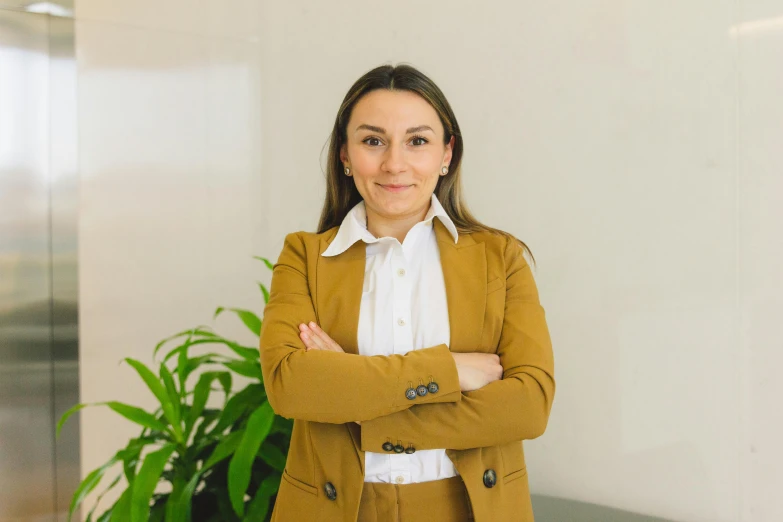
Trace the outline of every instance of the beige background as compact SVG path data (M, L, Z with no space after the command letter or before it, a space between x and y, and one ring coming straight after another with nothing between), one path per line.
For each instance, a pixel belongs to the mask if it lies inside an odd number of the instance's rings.
M277 258L286 232L315 229L322 204L324 148L339 103L354 79L379 63L409 62L431 76L448 95L465 136L464 173L469 205L483 222L515 233L532 247L538 261L537 279L555 345L558 392L547 435L526 445L533 492L592 502L689 522L771 522L783 519L779 493L783 483L781 352L783 173L783 0L575 0L503 2L225 2L80 0L75 8L79 82L81 381L83 401L116 399L143 405L153 404L129 367L116 363L126 355L148 360L155 342L178 330L208 321L216 306L262 307L254 280L268 281L269 273L251 255ZM107 412L91 409L82 415L84 472L105 461L136 429ZM221 331L247 341L242 326L227 316L216 324Z

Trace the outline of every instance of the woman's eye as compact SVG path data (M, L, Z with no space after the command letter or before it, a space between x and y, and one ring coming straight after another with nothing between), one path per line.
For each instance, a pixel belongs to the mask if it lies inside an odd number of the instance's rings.
M369 142L379 142L381 141L377 138L373 137L369 137L362 141L365 143L372 146L376 146L376 144Z
M421 140L420 143L417 144L419 145L423 145L427 143L427 141L425 138L421 137L415 137L411 140L414 142L416 142L416 140ZM415 146L417 143L414 143Z

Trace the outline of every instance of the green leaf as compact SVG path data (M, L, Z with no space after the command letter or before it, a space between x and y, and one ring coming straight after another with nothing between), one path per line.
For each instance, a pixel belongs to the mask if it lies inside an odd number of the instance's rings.
M190 347L202 344L222 344L219 336L214 334L207 337L188 341L180 345L173 349L164 356L163 362L168 362L172 357L180 355L182 351L187 351Z
M186 420L186 434L189 435L196 421L201 415L208 400L211 390L211 385L214 380L220 379L227 394L230 390L231 376L230 372L206 372L201 375L197 384L194 389L193 403ZM227 381L224 379L228 377Z
M171 426L172 430L177 442L183 442L183 436L178 417L173 404L169 398L166 390L159 380L143 363L131 358L125 358L124 360L135 369L161 404L163 411Z
M174 349L165 356L164 363L174 356L179 355L190 347L200 344L222 344L226 346L244 359L253 360L260 358L260 352L258 348L254 348L242 346L235 342L216 334L211 333L208 337L187 342ZM211 354L216 357L222 357L218 354Z
M167 512L166 522L189 522L191 519L192 501L192 497L201 479L202 470L194 474L189 481L178 495L172 494L169 498L166 510Z
M213 319L215 319L224 311L228 310L234 312L251 332L258 336L260 335L261 325L261 319L254 313L245 309L232 308L218 307L214 314Z
M105 512L98 518L96 522L109 522L111 519L116 502L115 503L115 504Z
M257 384L251 384L231 397L223 409L220 419L213 429L209 432L209 436L213 436L221 433L235 422L239 417L243 415L248 408L254 408L261 405L264 395L263 385Z
M233 509L240 517L244 515L244 497L250 482L252 465L262 443L270 431L275 415L269 403L265 402L250 415L245 433L239 446L236 450L229 464L228 477L228 489Z
M74 512L83 501L86 496L95 489L95 488L100 482L107 469L113 466L118 460L117 454L103 465L89 473L77 488L72 497L69 509L68 522L70 522L72 516Z
M228 457L234 454L242 441L244 436L245 430L242 429L228 434L225 438L223 438L205 463L201 471L202 473L214 466L216 464Z
M112 516L113 511L116 506L118 502L118 500L117 500L98 518L96 522L109 522Z
M215 335L210 331L210 327L205 325L202 325L183 331L168 337L158 343L153 351L153 358L156 356L161 347L168 342L177 338L182 337L186 335L190 338L194 335L200 335L204 336Z
M257 282L262 293L263 293L264 299L264 304L268 303L270 295L268 290L265 285L259 282Z
M215 465L232 455L233 455L243 438L244 430L239 430L229 434L223 438L213 451L210 457L205 463L202 468L193 475L178 497L174 500L172 508L167 508L169 513L174 515L170 521L167 517L166 522L184 522L189 521L191 516L192 498L203 474ZM171 497L169 502L172 502Z
M233 351L238 355L244 359L250 361L256 361L260 360L260 350L256 348L251 348L242 346L234 342L230 341L226 341L225 343L227 347Z
M201 366L205 364L221 364L233 360L225 356L215 353L209 353L207 354L187 359L183 374L185 380L196 370Z
M56 432L56 437L59 437L62 427L69 417L76 412L88 406L91 406L91 404L83 403L85 404L78 404L74 406L65 412L62 416L57 425Z
M123 475L124 474L120 473L115 478L108 487L103 490L96 499L92 508L87 515L86 522L92 522L92 518L95 511L105 494L113 488L119 482Z
M186 371L188 363L188 347L186 346L179 351L178 355L177 372L180 385L180 396L184 398L186 391L186 387L187 375ZM168 355L163 361L164 365L168 359Z
M193 444L196 444L203 438L206 431L209 427L211 425L219 419L222 410L213 410L205 409L201 417L198 422L198 427L194 436L193 437Z
M133 484L130 484L113 507L111 514L111 522L131 522L131 504L133 488Z
M218 372L218 379L224 392L224 405L228 399L230 395L232 388L232 382L233 378L231 373L227 372Z
M258 456L262 458L269 466L276 470L281 472L284 470L286 462L286 455L276 446L272 444L267 440L262 445L259 451Z
M257 256L253 256L253 258L261 261L271 270L273 270L274 266L272 262L266 258Z
M136 474L136 469L141 452L145 446L159 442L160 438L153 436L145 436L131 439L125 448L117 453L117 457L123 461L123 471L129 484L135 480Z
M164 363L161 363L159 372L160 374L160 378L163 382L169 399L171 401L178 424L180 423L181 416L180 405L180 397L179 392L177 389L172 375Z
M147 428L160 431L168 432L169 428L166 424L160 421L153 415L139 408L115 401L109 401L111 402L101 403L106 405L114 411L129 420Z
M251 522L264 521L269 510L271 497L278 491L281 479L281 475L276 474L265 477L256 492L248 507L247 514L242 522Z
M241 361L235 361L223 362L222 365L241 375L263 382L263 377L260 364L260 359L257 361L249 361L245 360Z
M131 522L148 522L150 514L150 500L159 481L164 468L175 449L175 444L170 443L165 445L160 449L145 456L142 466L133 484L133 489L131 503Z

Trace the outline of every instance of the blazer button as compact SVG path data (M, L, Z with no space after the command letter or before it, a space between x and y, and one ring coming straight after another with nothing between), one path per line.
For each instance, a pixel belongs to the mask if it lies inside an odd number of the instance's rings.
M416 390L414 388L410 388L406 390L406 398L410 400L414 400L416 398L417 394Z
M439 391L439 387L437 383L433 381L429 383L427 387L429 392L434 394L438 392Z
M428 389L426 386L422 385L421 385L416 388L416 391L419 396L424 396L428 393Z
M484 472L483 479L484 486L488 488L492 488L496 483L496 474L493 469L489 469Z
M387 441L382 446L383 450L389 452L394 450L394 445L391 443Z
M398 444L393 447L394 452L397 453L401 453L404 451L404 447L403 446Z
M412 454L415 452L415 448L414 448L411 446L410 446L403 451L407 454Z
M337 493L335 488L331 482L327 482L324 486L324 490L328 499L333 501L337 498Z

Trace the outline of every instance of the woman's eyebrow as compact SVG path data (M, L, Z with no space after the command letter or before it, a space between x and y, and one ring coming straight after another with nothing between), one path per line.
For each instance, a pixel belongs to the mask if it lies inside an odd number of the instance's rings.
M360 130L364 129L383 134L385 134L386 130L380 127L375 126L366 124L362 124L357 127L356 132ZM408 128L405 133L407 134L428 130L434 132L430 126L426 125L420 125L420 126Z

